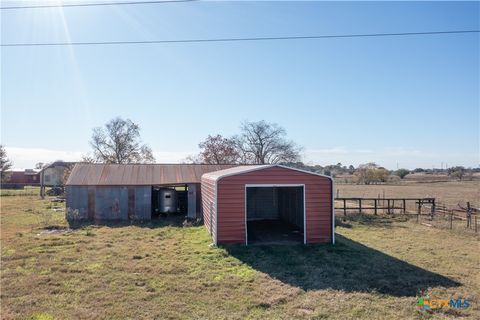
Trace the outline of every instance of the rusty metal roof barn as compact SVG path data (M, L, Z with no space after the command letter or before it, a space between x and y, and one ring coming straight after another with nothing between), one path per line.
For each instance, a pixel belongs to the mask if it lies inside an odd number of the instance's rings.
M66 183L67 186L114 186L153 185L170 185L192 183L200 183L202 174L233 167L236 165L219 165L197 164L99 164L95 164L77 163L73 169Z

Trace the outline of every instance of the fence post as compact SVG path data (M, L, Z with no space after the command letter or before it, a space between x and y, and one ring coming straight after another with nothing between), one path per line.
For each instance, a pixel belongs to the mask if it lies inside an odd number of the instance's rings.
M403 211L404 215L406 212L406 201L407 200L403 199Z
M422 202L421 199L418 199L418 214L422 214L421 213Z
M474 216L475 226L475 233L477 233L477 216Z
M346 199L343 199L344 211L344 216L348 215L347 214Z
M362 213L362 200L360 199L358 199L359 203L359 213Z
M377 199L374 199L374 215L377 215Z
M387 199L387 214L390 215L391 214L390 207L390 199Z
M467 202L467 228L471 228L471 211L470 202Z
M435 199L432 199L431 202L431 218L433 221L433 217L435 212Z
M451 210L450 217L450 229L454 228L453 227L453 210Z

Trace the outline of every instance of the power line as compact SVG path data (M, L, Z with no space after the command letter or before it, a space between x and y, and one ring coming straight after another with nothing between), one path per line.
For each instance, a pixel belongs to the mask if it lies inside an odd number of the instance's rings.
M480 30L461 30L457 31L441 31L419 32L389 33L359 34L329 35L294 36L262 37L229 38L197 39L162 40L149 40L127 41L112 41L90 42L61 42L39 43L13 43L1 44L2 47L16 47L39 46L82 46L105 45L123 45L146 44L157 44L180 43L193 43L216 42L227 42L250 41L263 41L286 40L328 39L331 38L350 38L373 37L411 36L426 35L464 34L467 33L479 33Z
M159 1L140 1L118 2L92 3L63 4L42 5L36 6L38 5L32 6L18 6L0 7L1 10L20 9L31 9L52 8L57 8L80 7L104 6L119 5L133 5L154 4L173 3L180 2L178 3L185 2L189 2L200 1L198 0L163 0Z

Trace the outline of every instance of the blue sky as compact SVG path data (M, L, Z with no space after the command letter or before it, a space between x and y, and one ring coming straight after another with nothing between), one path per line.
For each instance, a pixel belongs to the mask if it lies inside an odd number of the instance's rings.
M347 165L374 161L389 168L439 167L443 165L479 166L480 34L458 34L453 35L222 43L204 43L69 47L1 47L1 143L5 145L16 167L32 167L37 161L76 160L90 149L88 143L93 127L100 126L115 116L129 118L141 125L143 141L152 147L158 162L177 162L198 151L197 144L209 134L234 135L243 120L276 122L286 129L289 137L304 147L304 162L323 165L340 162ZM420 2L395 3L391 2L352 3L348 2L285 2L213 2L10 10L1 10L2 43L174 39L330 34L407 32L480 29L480 3ZM30 4L26 2L2 1L2 6Z

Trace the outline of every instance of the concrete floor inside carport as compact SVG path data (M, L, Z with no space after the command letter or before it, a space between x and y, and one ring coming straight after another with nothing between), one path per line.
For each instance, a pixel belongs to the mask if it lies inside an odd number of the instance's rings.
M304 240L303 229L283 221L275 219L276 220L260 220L248 221L247 225L248 241L248 245L260 245L283 244L303 244Z

